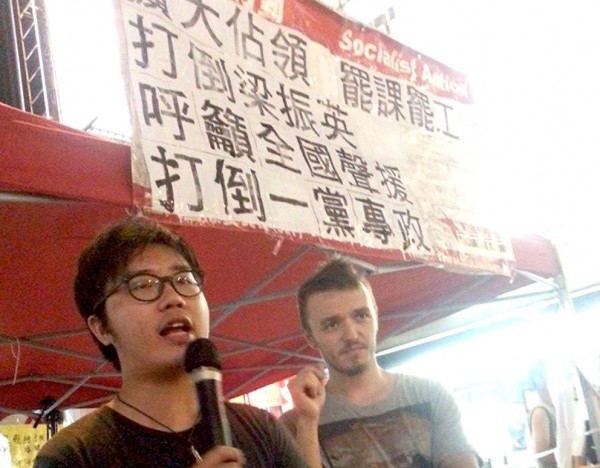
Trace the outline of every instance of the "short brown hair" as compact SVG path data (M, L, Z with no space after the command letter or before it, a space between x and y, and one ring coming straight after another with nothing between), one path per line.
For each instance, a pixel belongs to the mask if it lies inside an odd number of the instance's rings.
M308 323L307 310L307 303L310 297L315 294L320 292L340 290L348 290L357 289L363 284L372 295L371 287L364 273L359 271L348 261L340 257L336 257L316 271L313 275L303 282L299 289L297 295L299 316L303 330L310 334L310 327ZM373 297L373 303L376 307L376 303Z

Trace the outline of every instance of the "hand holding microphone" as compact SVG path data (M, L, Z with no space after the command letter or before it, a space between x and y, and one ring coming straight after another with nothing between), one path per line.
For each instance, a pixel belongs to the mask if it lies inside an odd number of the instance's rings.
M217 468L232 468L245 466L245 460L244 456L240 450L234 447L216 446L211 449L203 455L202 460L197 462L192 466L195 468L207 468L212 467Z

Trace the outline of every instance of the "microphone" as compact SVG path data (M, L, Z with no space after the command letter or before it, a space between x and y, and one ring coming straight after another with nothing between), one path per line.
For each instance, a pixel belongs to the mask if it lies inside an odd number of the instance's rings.
M210 448L219 445L232 446L231 433L222 398L222 386L221 361L217 349L209 339L201 338L193 341L189 344L186 352L184 364L185 369L190 375L195 384L199 403L201 420L200 425Z

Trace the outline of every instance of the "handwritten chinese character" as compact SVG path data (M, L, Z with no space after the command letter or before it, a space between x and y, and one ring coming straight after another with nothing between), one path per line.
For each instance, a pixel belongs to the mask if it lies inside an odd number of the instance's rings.
M283 138L281 138L272 125L262 122L261 123L263 130L257 134L257 138L263 140L269 144L266 149L268 153L276 157L276 159L274 158L265 157L265 162L268 164L272 164L301 175L301 170L295 167L290 163L294 162L293 151L294 153L294 148L287 143Z
M253 153L246 125L243 117L237 115L230 109L223 109L206 100L203 105L202 110L211 112L202 116L211 149L224 151L235 158L241 158L246 157L254 162Z
M350 185L367 190L371 193L379 193L375 188L371 187L370 180L374 175L373 173L369 172L367 162L361 155L348 153L342 148L338 148L336 151L340 160L342 171L351 175L353 180L350 181Z
M139 83L142 106L142 113L144 117L144 121L147 126L152 126L152 121L156 121L162 127L164 122L163 117L168 117L174 119L178 130L173 136L176 140L185 141L184 123L192 124L194 121L188 114L190 107L186 100L186 95L181 91L156 87L143 83Z
M190 50L187 56L192 59L194 67L195 84L197 88L207 91L213 91L223 95L231 102L235 102L235 98L230 78L226 68L226 62L222 59L217 59L190 41Z
M243 169L230 164L225 164L225 160L219 159L217 162L215 182L219 183L222 191L225 213L230 214L230 206L233 206L232 211L236 214L255 214L257 219L262 222L266 221L266 215L259 184L255 170L246 171Z
M354 227L351 225L348 210L348 201L345 195L333 190L329 187L321 188L320 187L313 190L315 200L323 202L324 211L327 219L322 222L327 227L325 232L329 233L334 232L339 237L354 237Z
M447 136L451 138L458 139L459 137L450 131L449 116L449 112L455 109L447 104L438 101L434 101L435 104L440 106L443 110L443 119L445 124L443 130L442 128L442 133Z
M280 88L277 92L282 101L283 107L279 110L287 117L286 122L288 126L296 128L300 130L312 130L318 136L320 136L316 128L316 124L310 104L309 95L298 90L294 89L290 89L289 95L285 90L284 85L280 83Z
M406 210L395 210L393 211L399 226L403 240L402 248L406 251L412 246L418 250L432 251L425 243L424 235L419 218L411 215L410 210Z
M363 225L363 231L367 233L371 233L385 245L389 242L388 238L394 235L385 217L384 209L384 205L373 201L373 200L365 198L357 198L356 201L362 204L363 212L365 217L365 221Z
M276 58L275 63L276 66L287 79L294 80L299 78L309 87L307 64L307 57L306 48L307 42L297 35L291 33L285 34L280 28L271 41L274 47L273 54Z
M170 70L162 70L163 74L170 78L177 78L177 68L174 49L174 45L173 41L178 38L177 34L170 31L162 25L155 23L151 24L152 29L148 28L144 26L144 19L141 15L137 15L137 22L129 21L129 25L136 29L140 40L131 42L134 49L139 49L141 57L134 61L138 66L145 69L149 67L149 50L154 49L160 51L164 49L160 47L155 48L155 42L148 39L148 36L153 36L155 30L163 33L166 40L166 49L168 53L168 58L164 61L161 57L158 62L166 62L170 64Z
M247 12L248 24L248 32L242 32L238 23L238 19L241 11L237 6L235 13L225 24L230 27L233 26L236 50L237 54L242 56L246 60L253 59L260 63L263 68L265 65L265 61L263 47L262 43L264 34L263 30L254 25L254 19L251 12Z
M387 193L386 192L387 197L393 200L407 202L412 205L412 203L408 198L408 192L405 185L402 180L399 168L392 166L383 165L376 161L376 170L380 172L382 178L381 185L386 189Z
M192 17L187 21L181 23L184 28L191 28L195 26L200 18L202 18L202 21L207 31L214 42L220 48L223 44L217 36L214 31L209 22L206 12L211 13L214 17L219 18L220 16L218 12L213 8L207 6L203 0L186 0L196 6L196 9Z
M336 170L328 150L326 146L322 144L297 137L297 139L300 145L300 149L309 168L313 177L331 180L341 183L341 179Z
M239 89L242 95L248 98L244 105L249 108L257 108L263 117L267 113L274 119L279 121L278 117L274 112L275 105L269 102L272 95L267 86L267 79L254 73L249 71L245 71L238 67L236 72L236 76L241 79Z
M319 100L317 102L327 109L324 113L324 121L320 122L323 127L330 130L330 133L325 135L329 140L334 140L340 137L349 145L356 150L357 146L349 139L355 135L347 128L347 123L344 119L349 114L342 110L339 105L333 104L328 100L325 101Z
M129 0L130 3L134 3L142 6L150 10L158 9L166 18L171 19L169 14L167 5L166 0Z
M378 115L386 117L392 116L395 121L405 120L405 117L403 113L402 90L400 82L390 79L384 78L380 76L373 76L377 95L377 105Z
M433 117L434 115L429 102L429 97L423 92L412 86L408 86L408 100L410 120L412 124L423 128L430 132L434 132Z
M196 203L187 205L191 211L203 211L203 198L201 185L197 169L197 165L202 164L200 159L191 157L183 154L174 154L174 158L168 158L165 147L157 146L158 154L151 155L150 160L162 167L163 177L153 181L159 189L164 187L167 196L158 202L168 211L172 213L175 209L175 205L174 184L182 178L176 171L180 168L178 160L188 161L195 185Z
M372 100L373 92L371 88L369 73L345 61L341 61L341 78L343 95L345 104L351 107L359 109L366 112L370 112L372 108Z

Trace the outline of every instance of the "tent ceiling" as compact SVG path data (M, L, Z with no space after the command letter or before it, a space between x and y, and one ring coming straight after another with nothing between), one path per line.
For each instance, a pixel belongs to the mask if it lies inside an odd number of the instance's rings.
M81 133L55 123L0 105L0 226L0 413L29 413L41 407L41 401L48 396L58 401L61 408L96 405L110 397L119 386L119 374L102 360L73 304L72 285L75 264L80 251L102 227L134 211L128 147ZM319 358L301 336L295 305L295 293L297 286L331 255L333 246L319 247L305 239L292 240L254 230L192 226L169 220L170 227L181 233L194 248L207 275L206 297L211 307L212 336L223 357L225 373L224 389L227 396L234 396L294 374L304 364ZM461 274L427 266L402 263L392 255L356 249L345 253L372 271L371 279L380 310L380 339L384 339L431 322L480 301L486 301L532 281L521 274L512 279L498 276ZM513 240L518 268L548 278L559 273L552 246L543 238L532 236Z

